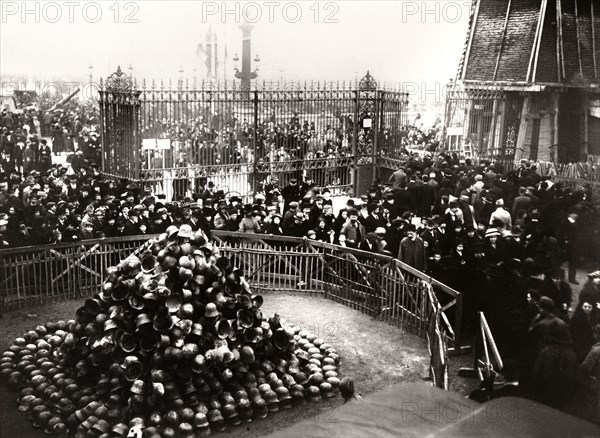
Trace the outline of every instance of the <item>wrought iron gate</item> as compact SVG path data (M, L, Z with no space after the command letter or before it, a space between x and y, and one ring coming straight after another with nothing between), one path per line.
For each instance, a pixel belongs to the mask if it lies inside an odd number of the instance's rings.
M139 123L140 115L140 92L135 90L132 78L123 73L119 67L115 73L108 77L105 83L100 84L99 98L102 139L101 163L103 171L113 175L128 178L139 173L140 141Z
M328 187L335 193L353 194L372 184L377 157L397 154L401 144L401 125L407 101L405 92L378 90L376 82L368 72L358 85L336 82L265 84L250 91L241 89L236 84L194 83L180 81L176 87L160 82L142 83L139 89L130 77L125 77L120 70L106 81L101 94L101 105L103 132L103 172L154 187L155 192L173 199L199 191L210 181L223 191L246 196L261 190L264 185L277 178L282 187L292 178L310 179L318 187Z

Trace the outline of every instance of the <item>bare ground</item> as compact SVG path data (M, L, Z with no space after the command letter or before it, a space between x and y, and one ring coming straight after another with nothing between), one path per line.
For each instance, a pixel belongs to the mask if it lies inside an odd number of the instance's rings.
M354 378L356 390L364 396L400 382L420 381L428 376L429 358L426 342L414 335L406 333L381 321L374 320L368 316L318 295L308 295L300 293L270 293L264 294L263 314L268 315L277 313L290 322L300 325L334 346L340 353L342 358L340 374ZM77 308L83 303L79 300L62 302L6 313L0 320L0 351L7 349L15 338L45 322L73 318ZM320 402L280 412L265 419L229 429L221 435L241 437L257 437L269 434L294 422L315 417L326 411L330 412L329 421L335 421L336 410L343 402L340 396ZM38 438L46 435L31 426L25 415L17 411L16 393L9 393L2 384L0 388L0 437Z

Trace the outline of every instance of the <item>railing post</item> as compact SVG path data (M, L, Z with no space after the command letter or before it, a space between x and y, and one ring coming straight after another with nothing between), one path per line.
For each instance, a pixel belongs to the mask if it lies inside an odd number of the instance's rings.
M454 329L455 335L455 351L460 352L461 350L461 335L462 329L461 331L462 315L462 299L463 297L461 293L456 297L455 312L455 325Z
M258 90L254 90L253 106L254 108L254 122L253 145L253 156L254 160L253 167L252 190L254 196L256 196L257 190L258 164L257 150L258 152L258 107L259 103L258 94Z
M355 93L354 106L353 128L352 139L352 156L353 162L351 175L353 192L352 195L357 196L358 175L358 156L357 140L359 129L359 92L357 88L354 93Z

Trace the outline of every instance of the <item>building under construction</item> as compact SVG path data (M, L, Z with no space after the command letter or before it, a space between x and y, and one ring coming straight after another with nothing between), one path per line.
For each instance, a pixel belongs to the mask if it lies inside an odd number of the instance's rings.
M600 3L595 0L473 0L468 32L456 79L448 91L446 114L446 149L467 155L513 159L517 161L523 158L535 160L564 163L599 160L600 151Z

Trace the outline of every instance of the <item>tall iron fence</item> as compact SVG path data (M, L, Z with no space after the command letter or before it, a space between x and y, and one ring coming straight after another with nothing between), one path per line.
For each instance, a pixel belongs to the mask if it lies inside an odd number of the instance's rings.
M215 231L213 241L223 255L230 257L234 265L241 268L252 287L260 291L296 291L319 294L404 330L414 333L428 341L432 360L432 377L438 386L447 387L447 356L448 344L459 345L462 297L459 293L393 258L309 240L297 238ZM0 250L0 309L5 310L60 300L92 296L100 290L107 268L115 265L130 255L142 252L149 246L148 236L133 236L124 238L110 238L57 245ZM450 323L445 313L451 309L455 317L454 324ZM438 297L443 295L448 304L443 307L439 304Z
M469 158L476 156L512 157L514 153L514 148L518 135L520 107L516 113L511 109L518 107L505 92L493 89L484 89L471 90L456 86L452 86L448 89L446 98L445 143L445 149L451 152L458 152Z
M292 178L310 178L319 186L327 186L346 193L353 192L360 179L373 178L372 173L356 171L362 165L373 165L378 156L396 156L400 149L404 133L402 128L408 103L407 94L396 90L381 90L369 72L359 83L331 82L264 84L252 90L243 90L234 84L222 84L180 82L175 88L163 82L144 82L139 86L119 70L101 85L100 104L103 135L102 141L103 173L141 183L155 184L162 178L168 185L180 188L205 184L207 180L214 179L242 194L256 192L262 184L276 177L283 183ZM225 174L234 174L235 182ZM174 196L181 195L174 189Z

